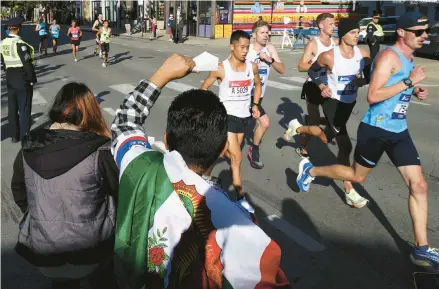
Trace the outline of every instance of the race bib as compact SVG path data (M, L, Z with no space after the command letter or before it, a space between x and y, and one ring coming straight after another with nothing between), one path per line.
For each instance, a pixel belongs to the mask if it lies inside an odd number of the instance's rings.
M240 80L236 81L229 81L229 92L230 98L237 98L250 97L251 87L252 89L252 84L251 80Z
M357 93L358 87L354 84L354 80L357 78L356 75L349 75L345 76L338 76L337 94L341 96L344 95L353 95Z
M266 68L259 68L258 73L260 77L261 81L261 86L264 86L266 81L266 79L268 75L268 69Z
M74 38L78 38L79 36L79 34L77 33L72 33L72 37Z
M406 119L406 116L409 105L410 104L411 94L402 94L399 99L399 103L397 103L393 112L392 113L392 119Z

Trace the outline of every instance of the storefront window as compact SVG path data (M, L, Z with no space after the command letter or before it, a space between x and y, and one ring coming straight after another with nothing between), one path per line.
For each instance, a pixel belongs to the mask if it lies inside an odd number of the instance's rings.
M216 4L216 24L231 24L232 6L232 2L230 1L217 1Z
M164 20L165 4L165 2L163 1L154 1L154 5L151 14L156 17L157 20Z
M212 25L211 24L211 1L200 1L199 4L200 8L199 9L199 16L200 24Z

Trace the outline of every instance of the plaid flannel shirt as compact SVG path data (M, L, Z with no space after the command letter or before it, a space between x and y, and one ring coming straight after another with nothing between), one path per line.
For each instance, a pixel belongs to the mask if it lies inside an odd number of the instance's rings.
M150 110L161 93L161 90L148 80L142 80L133 91L127 94L119 109L117 109L116 114L111 127L112 133L112 152L117 165L121 170L122 162L129 151L135 146L138 154L138 149L146 151L151 148L144 130L144 126L146 119L150 112Z

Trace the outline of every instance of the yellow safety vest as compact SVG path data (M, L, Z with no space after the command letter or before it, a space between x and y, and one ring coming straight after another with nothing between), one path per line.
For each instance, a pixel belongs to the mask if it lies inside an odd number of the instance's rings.
M30 45L25 42L20 38L16 37L8 37L3 40L1 44L1 54L3 55L4 63L6 67L6 68L10 68L23 67L23 64L18 54L18 45L16 45L20 43L26 45L26 47L30 49L30 53L32 61L32 64L35 65L34 48Z
M369 24L369 25L371 24L375 26L377 30L378 31L375 31L373 35L379 37L383 37L384 35L383 29L381 25L377 24L375 24L372 20Z

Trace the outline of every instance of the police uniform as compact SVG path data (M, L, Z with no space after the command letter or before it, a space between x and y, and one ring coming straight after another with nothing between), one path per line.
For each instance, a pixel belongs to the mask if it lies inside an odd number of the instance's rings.
M3 40L1 44L1 53L2 61L6 68L6 79L8 94L8 119L11 130L13 142L23 141L24 136L29 133L31 122L31 111L33 91L33 86L37 81L34 68L35 62L34 50L32 46L23 41L20 36L16 35L11 31L8 37ZM7 26L20 26L24 20L20 18L14 18L7 22Z
M369 47L370 50L371 60L375 60L374 59L380 50L380 42L382 42L384 38L384 33L381 25L379 24L375 24L372 19L372 21L368 24L367 29L367 43Z

